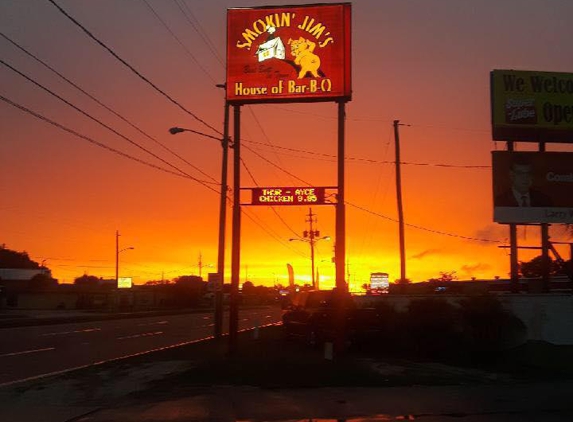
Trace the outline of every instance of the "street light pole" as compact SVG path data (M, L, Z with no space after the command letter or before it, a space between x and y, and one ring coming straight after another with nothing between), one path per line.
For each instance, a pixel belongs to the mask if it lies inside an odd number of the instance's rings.
M223 293L224 275L225 253L226 206L227 194L228 147L229 145L229 103L225 99L224 112L224 127L222 143L223 152L222 157L221 184L219 224L218 257L217 269L218 275L215 283L214 296L214 337L219 340L222 336L223 320ZM221 85L217 85L217 87L226 88L225 84Z
M225 99L224 112L224 125L223 136L221 140L222 152L221 183L220 198L219 221L218 249L217 272L217 276L214 285L214 336L216 340L222 338L223 324L223 291L224 279L225 257L226 208L227 193L228 187L228 160L229 138L229 104ZM183 132L190 132L212 138L214 137L194 130L177 127L173 127L168 130L173 135ZM216 87L226 89L226 84L217 84Z
M124 251L127 250L132 250L136 248L132 247L128 247L121 250L119 248L119 237L120 235L118 230L116 230L116 249L115 276L115 280L116 288L118 287L119 275L119 254Z

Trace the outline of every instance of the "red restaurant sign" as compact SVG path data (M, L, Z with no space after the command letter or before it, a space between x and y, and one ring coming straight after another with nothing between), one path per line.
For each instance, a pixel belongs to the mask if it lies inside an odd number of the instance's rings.
M228 8L227 21L227 101L234 103L294 102L329 101L340 99L351 100L351 39L350 35L351 3L251 8Z

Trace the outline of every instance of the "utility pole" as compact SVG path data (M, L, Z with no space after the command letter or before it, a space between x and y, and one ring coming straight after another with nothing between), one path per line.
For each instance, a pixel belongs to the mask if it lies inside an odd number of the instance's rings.
M305 221L309 223L309 232L305 231L303 234L305 238L308 237L311 251L311 269L312 273L311 277L313 290L317 289L316 283L315 268L315 253L314 249L315 241L315 237L319 237L319 231L313 231L313 222L316 222L316 214L312 214L312 209L309 207L308 219Z
M115 277L115 281L116 289L118 286L119 266L119 237L120 235L118 230L116 230L116 248Z
M318 241L323 240L330 240L329 236L320 237L320 232L314 229L313 223L317 223L316 214L311 213L313 209L309 208L309 213L305 222L309 223L309 230L303 231L303 238L292 238L288 241L301 241L308 242L310 246L311 256L311 274L312 286L313 290L318 290L318 285L315 268L315 245Z
M399 120L393 120L395 140L395 157L396 179L397 205L398 209L399 229L400 257L400 281L405 284L406 278L405 242L404 229L403 206L402 203L401 180L400 157L399 126Z

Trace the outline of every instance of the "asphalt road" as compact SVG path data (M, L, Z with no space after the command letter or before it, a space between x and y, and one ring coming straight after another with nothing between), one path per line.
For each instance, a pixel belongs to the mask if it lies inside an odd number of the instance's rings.
M129 356L152 350L209 338L213 333L213 314L205 313L161 316L38 326L10 328L0 330L0 386L59 372ZM269 308L241 310L239 317L239 329L246 329L280 321L281 309ZM224 320L224 332L228 332L228 312Z

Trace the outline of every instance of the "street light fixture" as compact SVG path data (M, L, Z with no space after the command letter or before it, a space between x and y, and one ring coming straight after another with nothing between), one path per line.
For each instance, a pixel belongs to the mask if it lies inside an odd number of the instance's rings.
M116 256L115 277L115 281L116 287L118 286L119 274L119 254L124 251L129 250L131 250L136 249L132 246L119 250L119 235L120 237L119 231L116 231Z
M309 243L311 251L311 259L312 281L312 285L313 289L317 290L315 271L315 255L314 248L316 243L321 240L331 240L330 236L324 236L319 238L315 237L318 231L310 231L307 238L290 238L289 241L300 241Z
M226 209L227 192L228 188L227 179L228 160L229 138L229 103L225 100L224 111L224 129L222 139L200 132L190 129L175 127L170 128L169 132L173 135L183 132L191 132L214 139L220 140L222 148L222 158L221 181L219 223L218 252L217 275L214 287L214 336L216 340L222 338L223 316L223 295L224 273L225 247ZM226 88L226 84L217 84L217 88Z

